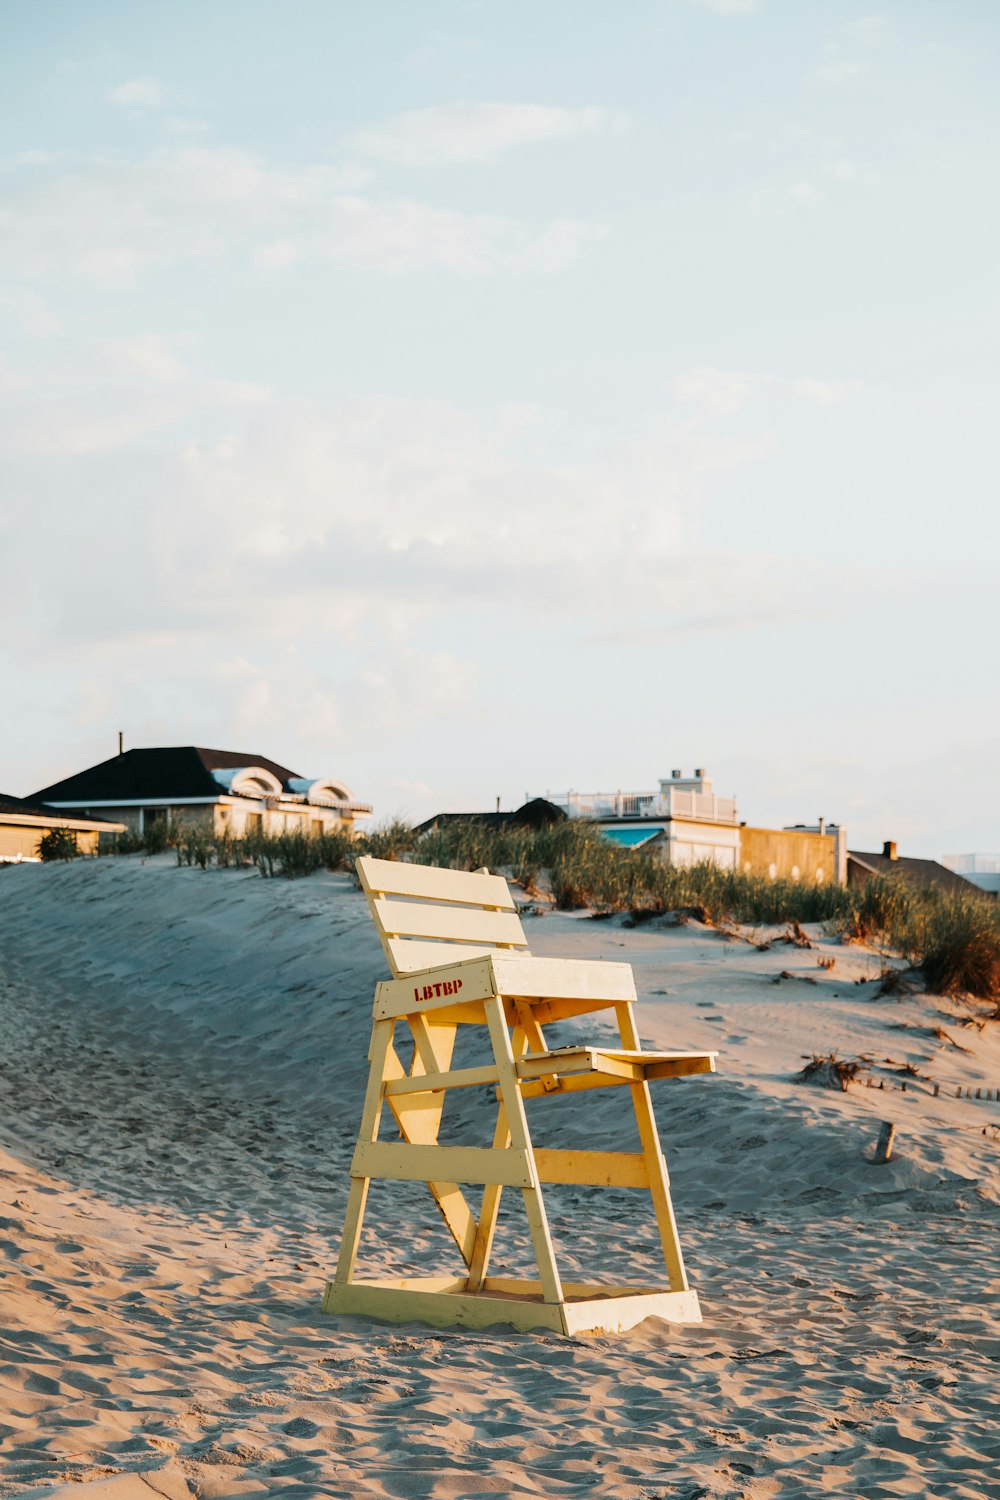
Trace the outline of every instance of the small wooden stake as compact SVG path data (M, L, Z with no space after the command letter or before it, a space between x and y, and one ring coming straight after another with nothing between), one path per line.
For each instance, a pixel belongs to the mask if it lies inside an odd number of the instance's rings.
M933 1095L935 1098L939 1096L940 1084L936 1082L933 1087Z
M882 1122L875 1150L874 1160L875 1164L883 1164L889 1161L891 1157L895 1130L895 1126L889 1122Z

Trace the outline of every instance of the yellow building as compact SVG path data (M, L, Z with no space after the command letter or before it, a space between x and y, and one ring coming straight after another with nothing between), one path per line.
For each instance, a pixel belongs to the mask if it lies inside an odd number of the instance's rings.
M96 852L100 833L112 834L124 831L124 823L65 813L58 809L0 793L0 864L38 859L41 837L55 829L65 829L73 834L79 851L86 854Z

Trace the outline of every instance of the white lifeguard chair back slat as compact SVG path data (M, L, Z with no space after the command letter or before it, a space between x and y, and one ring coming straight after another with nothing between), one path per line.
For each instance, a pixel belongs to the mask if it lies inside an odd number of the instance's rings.
M364 857L355 862L393 977L377 985L369 1056L370 1068L335 1279L327 1285L323 1306L327 1312L480 1327L499 1322L566 1333L624 1331L651 1315L682 1323L700 1321L699 1300L688 1284L649 1093L649 1082L714 1072L715 1053L642 1051L633 1011L635 988L629 964L531 957L507 881L486 871L465 872ZM542 1195L542 1184L558 1182L645 1189L653 1201L668 1284L634 1287L561 1282ZM373 1180L425 1181L462 1259L461 1274L362 1280L355 1276L369 1187ZM577 1098L578 1111L596 1086L630 1089L642 1150L634 1152L534 1148L525 1109L526 1098ZM488 1276L503 1188L522 1192L538 1269L538 1281ZM441 1116L450 1089L488 1087L498 1102L491 1146L439 1145ZM614 1010L621 1045L576 1044L550 1050L541 1026L603 1010ZM479 1067L453 1067L452 1058L459 1024L486 1033L491 1061ZM395 1027L405 1022L413 1041L408 1071L393 1046ZM378 1139L386 1106L399 1129L397 1142ZM459 1185L472 1183L484 1189L477 1214Z
M365 857L356 860L356 868L394 978L455 961L484 956L497 950L528 953L528 947L518 913L505 879L484 871L464 872Z

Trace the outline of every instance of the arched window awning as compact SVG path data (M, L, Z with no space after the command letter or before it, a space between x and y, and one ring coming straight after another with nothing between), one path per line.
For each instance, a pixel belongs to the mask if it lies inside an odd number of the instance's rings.
M213 777L222 789L234 795L263 798L280 796L283 789L280 781L271 772L260 766L246 766L248 767L216 769L212 771Z

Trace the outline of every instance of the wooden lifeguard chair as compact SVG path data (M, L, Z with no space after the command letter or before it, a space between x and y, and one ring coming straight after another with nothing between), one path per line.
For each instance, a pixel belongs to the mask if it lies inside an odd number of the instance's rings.
M326 1312L477 1327L498 1323L570 1333L624 1331L651 1315L678 1322L700 1322L698 1297L688 1284L648 1088L650 1081L714 1071L715 1053L642 1052L634 1018L635 987L630 964L532 957L506 880L485 871L469 873L365 857L355 862L394 977L376 985L369 1072L338 1265L322 1302ZM627 1287L562 1282L557 1266L541 1190L545 1182L640 1188L651 1193L666 1266L666 1285ZM370 1181L386 1179L426 1182L465 1263L461 1275L357 1280L355 1269ZM532 1144L524 1099L545 1096L553 1101L591 1088L629 1086L643 1150L635 1153L549 1149ZM538 1281L487 1276L503 1187L522 1190L539 1276ZM471 1086L494 1086L499 1109L491 1148L437 1144L446 1092ZM583 1044L548 1050L542 1028L547 1023L614 1009L622 1047ZM452 1068L453 1050L459 1025L486 1027L493 1059L485 1066ZM414 1043L411 1067L404 1069L392 1041L399 1022L406 1022ZM384 1104L394 1115L401 1140L378 1139ZM483 1187L478 1213L474 1212L460 1184Z

